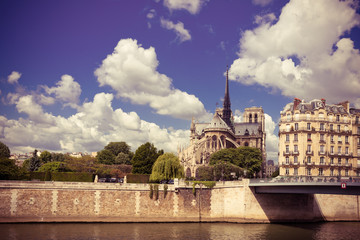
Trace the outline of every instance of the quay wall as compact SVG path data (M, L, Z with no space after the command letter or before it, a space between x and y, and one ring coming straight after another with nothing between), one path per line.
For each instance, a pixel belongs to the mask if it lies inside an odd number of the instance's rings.
M212 189L197 186L195 196L192 185L188 186L184 183L177 185L168 185L168 189L164 192L164 185L159 185L158 199L156 199L156 192L153 190L153 199L150 198L150 188L148 184L91 183L53 182L26 182L0 181L0 222L228 222L251 223L322 221L359 221L359 195L303 194L256 194L252 188L248 186L249 182L246 178L242 181L219 183Z

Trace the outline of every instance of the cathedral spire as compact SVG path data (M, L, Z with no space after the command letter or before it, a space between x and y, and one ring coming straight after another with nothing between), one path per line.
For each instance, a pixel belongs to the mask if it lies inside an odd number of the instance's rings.
M228 67L227 65L226 80L225 93L223 105L223 115L222 117L224 121L228 124L228 126L232 128L232 124L231 117L232 113L231 109L231 105L229 93L229 89L228 74Z

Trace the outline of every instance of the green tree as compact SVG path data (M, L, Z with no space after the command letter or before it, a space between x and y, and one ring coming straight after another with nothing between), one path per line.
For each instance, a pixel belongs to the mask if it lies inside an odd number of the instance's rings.
M257 173L261 170L262 162L262 154L260 150L256 148L243 146L237 149L239 153L240 160L240 164L237 166L247 169L250 176L252 176Z
M154 163L159 156L163 154L163 150L158 151L156 147L152 144L148 142L138 147L136 151L132 160L132 163L133 167L132 172L136 174L151 174L152 170L152 167Z
M68 170L65 165L65 163L61 162L49 162L42 165L42 166L38 168L37 172L67 172Z
M233 148L229 148L227 149L223 149L214 153L210 156L210 165L213 165L220 161L227 162L231 163L235 165L240 165L240 157L238 149Z
M279 176L279 169L278 169L272 173L271 177L274 178L278 176Z
M162 180L169 180L175 178L183 178L184 176L184 171L177 156L176 156L172 153L165 153L157 158L152 168L152 172L150 176L150 181L157 182L161 181Z
M33 155L30 159L29 170L32 171L36 171L41 165L41 163L39 157L37 156L37 152L39 152L35 149L33 153Z
M65 155L61 153L51 153L51 157L52 161L57 162L61 162L65 161Z
M66 161L65 159L66 166L70 171L79 172L85 172L94 173L96 170L96 158L93 157L88 155L86 155L79 158L71 157L67 157Z
M51 153L47 151L43 151L42 153L41 151L40 158L39 156L41 162L44 164L52 161L52 157Z
M118 156L119 153L129 154L130 152L130 146L125 142L111 142L106 146L103 148L112 152L114 156Z
M243 170L243 169L227 161L220 161L213 165L215 177L215 181L216 180L228 181L236 179L239 177L244 175Z
M115 156L110 150L104 149L98 152L96 157L99 163L110 165L115 163Z
M9 158L10 156L10 151L8 147L8 146L1 142L0 143L0 158Z
M18 166L17 167L14 160L3 157L1 157L0 160L0 179L4 180L17 179L21 174L21 172Z
M129 155L130 154L128 154L121 152L116 156L115 160L115 164L122 164L131 165L131 159Z
M214 167L212 166L201 166L197 169L198 173L197 176L197 180L204 181L213 181L215 179L214 172Z

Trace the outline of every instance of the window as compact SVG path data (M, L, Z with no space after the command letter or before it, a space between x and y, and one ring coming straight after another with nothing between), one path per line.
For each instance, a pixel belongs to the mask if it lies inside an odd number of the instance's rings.
M329 121L332 122L333 120L333 115L330 115L329 117Z
M345 159L345 164L348 165L349 163L349 159Z
M341 160L342 162L341 158L338 158L338 164L341 164Z
M311 134L309 134L311 133L307 134L307 140L310 141L311 141Z
M360 127L358 127L357 134L360 134Z
M349 169L345 169L345 176L348 176L349 175L348 170Z
M252 123L252 114L249 114L249 123Z
M307 123L307 130L311 130L311 123Z
M337 132L340 132L341 128L341 125L337 125Z
M290 124L287 124L286 127L286 132L289 132L290 130Z
M320 141L325 141L324 134L320 134Z
M296 167L294 170L294 176L297 176L298 174L298 169Z
M286 145L286 153L289 153L289 145Z
M298 134L294 134L294 141L298 141ZM359 137L359 139L360 139L360 138Z
M311 163L311 157L309 155L307 158L307 163Z
M333 142L334 142L334 135L331 135L330 137L330 141Z
M295 130L298 130L298 123L295 123ZM359 127L359 129L360 129L360 128ZM359 131L360 133L360 130Z
M349 154L349 147L346 147L345 150L345 154Z
M286 157L286 164L289 164L289 157Z
M345 136L345 143L349 143L348 136Z
M333 131L333 124L330 124L330 131Z
M256 113L255 115L254 122L257 123L258 121L258 117Z
M336 117L336 121L339 122L340 120L340 115L337 115Z
M311 145L307 145L307 152L310 153L311 151Z
M308 168L307 171L307 175L310 176L311 176L311 168Z
M320 145L320 153L324 154L325 152L325 146L324 145Z
M286 134L286 142L287 142L291 141L289 139L289 134Z
M325 130L325 126L324 123L320 123L320 131L324 131Z
M330 169L330 176L334 176L334 169Z
M323 168L319 168L319 176L323 176Z
M338 154L341 154L341 146L338 146Z
M294 156L294 163L298 163L298 157L296 156Z
M289 175L289 169L287 167L285 170L285 174L288 175Z
M294 145L294 152L297 153L298 153L298 145Z
M324 164L324 157L320 157L320 164Z
M334 152L334 146L331 146L330 149L330 153L333 154Z
M338 143L342 143L342 140L340 134L338 137Z
M330 164L334 164L334 158L330 158Z

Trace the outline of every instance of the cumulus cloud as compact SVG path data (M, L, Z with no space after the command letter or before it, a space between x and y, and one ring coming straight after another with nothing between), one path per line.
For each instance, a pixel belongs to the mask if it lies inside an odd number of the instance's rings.
M208 1L205 0L164 0L164 6L166 6L170 11L177 10L186 10L190 13L193 14L197 14L200 10L203 5Z
M169 30L173 30L176 34L180 42L191 40L191 36L188 30L184 28L184 24L181 22L180 21L177 23L176 24L169 20L168 20L161 18L161 26Z
M158 114L165 115L169 115L176 118L187 119L194 117L200 118L208 114L199 99L193 95L181 91L172 87L172 80L167 76L158 72L157 67L159 63L155 51L153 47L146 49L139 45L136 40L130 39L124 39L119 41L112 54L107 56L103 61L101 65L95 72L100 86L109 85L116 91L118 96L126 99L130 99L132 103L145 105L146 104L153 108Z
M149 12L147 14L147 18L149 19L153 19L156 15L156 10L154 9L153 9L149 10Z
M255 5L259 5L263 7L271 3L273 1L271 0L252 0L252 3Z
M34 102L33 96L25 96L21 97L16 106L19 112L25 113L28 117L16 120L8 119L4 116L0 116L0 140L9 146L12 152L29 152L35 149L66 152L81 151L86 151L91 152L100 150L111 141L125 141L135 150L140 145L148 141L154 143L155 146L166 151L176 152L178 144L183 144L189 140L189 130L178 130L162 128L155 124L141 120L135 112L124 112L121 108L115 109L112 108L113 94L99 93L94 96L93 101L83 103L78 109L77 113L67 118L60 116L54 116L44 111L41 106Z
M271 116L265 113L265 123L266 141L266 145L267 159L276 160L278 159L278 145L279 139L277 135L277 133L275 133L276 123L273 121Z
M14 71L8 76L7 82L8 80L8 83L13 84L17 84L20 77L21 77L21 73Z
M79 98L81 93L81 89L80 84L75 81L74 80L72 76L68 75L64 75L60 78L62 79L56 83L57 87L52 87L50 88L46 86L44 86L45 91L49 94L54 94L56 98L67 105L68 105L75 108L79 102Z
M283 8L278 21L273 24L274 16L269 15L264 22L264 18L255 19L260 25L255 29L245 31L240 40L240 50L238 54L239 58L234 61L229 72L229 78L247 85L258 84L264 86L273 92L280 91L283 95L291 97L295 96L307 99L319 98L323 97L335 102L347 99L354 102L359 98L360 86L360 57L359 50L354 48L352 39L341 37L346 33L360 24L360 16L355 11L353 1L323 0L314 1L292 0Z

